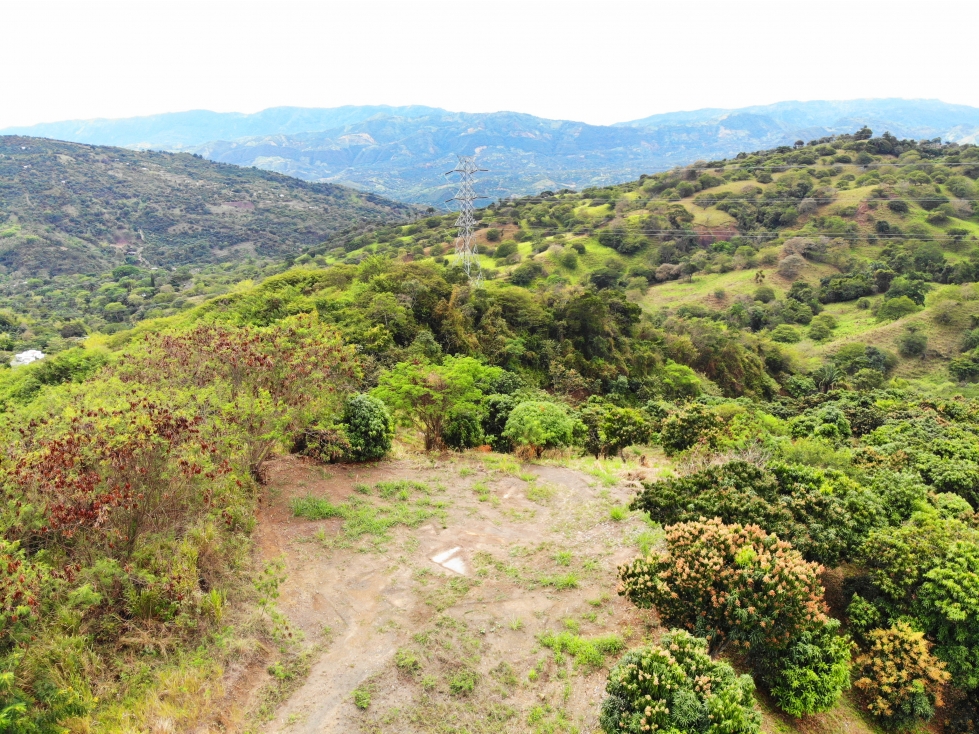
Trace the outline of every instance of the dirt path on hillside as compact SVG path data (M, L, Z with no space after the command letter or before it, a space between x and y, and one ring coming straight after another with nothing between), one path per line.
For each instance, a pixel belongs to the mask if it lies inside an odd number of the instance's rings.
M636 556L635 537L652 533L636 516L612 521L610 510L628 503L634 489L623 485L608 487L587 474L555 466L519 467L510 460L474 455L443 460L386 462L373 467L315 467L287 457L273 466L272 498L258 529L258 541L265 558L284 557L287 576L277 605L294 626L313 638L328 626L330 643L313 665L306 681L284 704L263 731L306 733L373 731L434 732L460 727L473 732L594 730L606 672L602 667L579 666L539 644L539 634L564 632L589 637L614 634L635 644L653 620L615 595L616 565ZM303 496L382 507L430 507L436 513L411 527L393 526L384 538L369 533L352 538L339 518L314 521L291 517L290 501ZM403 480L419 484L399 497L382 498L376 484ZM365 709L354 705L354 692L359 689L371 697Z

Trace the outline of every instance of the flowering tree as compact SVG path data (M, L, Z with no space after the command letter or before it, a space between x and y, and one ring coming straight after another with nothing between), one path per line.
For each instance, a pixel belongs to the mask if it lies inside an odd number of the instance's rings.
M785 649L802 629L827 620L819 577L822 567L805 561L791 545L767 534L757 526L724 525L718 518L707 521L682 523L668 528L666 534L666 551L660 556L648 555L620 568L619 592L641 607L655 606L666 624L687 629L708 639L711 651L714 655L732 642L745 648Z

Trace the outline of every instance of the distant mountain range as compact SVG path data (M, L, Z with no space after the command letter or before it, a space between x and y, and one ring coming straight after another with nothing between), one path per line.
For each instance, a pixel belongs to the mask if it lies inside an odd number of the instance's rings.
M662 114L609 126L551 120L514 112L458 113L430 107L350 106L328 109L274 108L253 114L196 111L117 120L71 121L0 130L4 133L48 137L86 143L193 152L216 161L270 170L312 181L346 184L402 201L441 205L456 185L442 173L454 167L457 154L475 154L487 173L481 174L480 191L490 199L536 193L545 189L580 188L619 182L678 165L842 133L867 125L879 134L887 130L901 138L941 138L946 141L975 142L979 136L979 109L932 100L869 99L848 101L788 102L730 110L712 109Z

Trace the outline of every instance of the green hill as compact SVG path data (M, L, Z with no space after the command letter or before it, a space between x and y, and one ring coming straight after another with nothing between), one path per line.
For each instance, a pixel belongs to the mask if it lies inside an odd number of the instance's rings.
M129 150L5 135L0 138L0 268L15 279L38 278L74 273L100 273L126 263L166 268L184 264L200 264L256 257L284 257L328 239L339 231L404 218L411 212L407 206L338 186L308 183L274 173L213 163L191 155Z
M63 274L7 299L7 345L48 336L57 353L31 365L0 371L0 561L9 569L0 593L0 713L15 731L227 730L232 708L246 731L260 727L312 668L333 630L303 640L290 617L312 595L280 594L287 553L293 573L321 551L345 584L344 553L394 553L373 565L401 575L399 591L430 608L423 616L399 614L389 661L372 657L369 678L329 677L362 729L433 730L423 712L437 704L441 721L487 721L488 731L658 730L828 732L940 726L951 732L974 730L979 719L979 519L979 350L975 193L979 147L899 140L860 133L700 164L614 187L498 202L478 213L486 284L474 288L451 259L452 216L343 234L279 265L187 269L161 287L151 269L134 265L98 277L93 299L82 294L82 276ZM528 655L495 664L472 639L434 649L424 623L463 633L467 613L510 598L495 584L506 577L564 616L571 588L595 588L560 634L521 635ZM474 518L486 539L471 577L434 575L430 531L460 538L448 509ZM553 501L547 516L560 545L528 549L499 539L537 538L526 523L538 510L503 504L520 481L528 503L548 504L567 477L595 501ZM605 699L571 701L572 681L585 674L609 678ZM281 540L254 532L261 522L289 525ZM497 607L479 637L505 633ZM582 623L623 633L582 639ZM433 487L412 466L445 471Z

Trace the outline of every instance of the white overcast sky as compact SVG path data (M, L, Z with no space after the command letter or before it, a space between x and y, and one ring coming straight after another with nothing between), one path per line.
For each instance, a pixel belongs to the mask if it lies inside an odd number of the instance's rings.
M513 110L549 117L605 124L663 112L710 107L736 107L780 101L874 97L932 98L979 107L978 52L969 35L979 28L979 0L944 2L829 0L643 2L510 0L343 2L126 0L117 2L1 0L0 13L0 127L77 118L123 117L192 109L249 112L280 105L328 107L350 104L423 104L470 112Z

